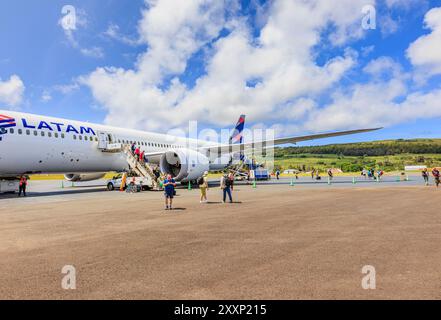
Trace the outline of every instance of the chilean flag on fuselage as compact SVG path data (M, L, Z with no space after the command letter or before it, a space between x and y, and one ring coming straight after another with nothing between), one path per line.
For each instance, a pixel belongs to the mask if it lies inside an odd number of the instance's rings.
M239 144L243 142L243 132L245 121L245 115L241 115L232 134L230 138L230 144Z
M7 116L3 115L0 114L0 128L6 128L15 127L16 125L15 119Z

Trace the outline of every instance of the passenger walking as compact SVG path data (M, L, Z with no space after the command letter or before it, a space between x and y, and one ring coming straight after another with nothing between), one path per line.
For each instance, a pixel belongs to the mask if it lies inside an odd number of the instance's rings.
M208 185L208 173L206 170L203 175L198 182L200 191L200 203L207 203L208 201L207 197Z
M27 180L25 176L21 176L19 183L19 192L18 197L20 197L23 192L23 196L26 197L26 190L27 184Z
M439 187L440 181L440 171L436 168L435 167L432 171L432 174L435 180L436 187Z
M135 143L132 143L131 148L132 154L135 155L136 145Z
M278 169L276 172L276 179L279 180L280 172Z
M156 181L159 182L161 174L161 173L158 167L155 167L154 172L155 178L156 176Z
M136 161L140 161L140 148L138 147L136 147L135 152L135 158L138 160Z
M169 173L163 183L164 188L165 204L165 210L172 210L172 204L175 192L175 189L176 185L175 181Z
M311 173L311 177L313 181L314 179L315 173L315 169L312 169Z
M424 180L426 186L430 185L429 184L429 174L427 168L424 168L422 171L422 176Z
M233 182L230 176L225 175L221 177L221 185L220 187L223 191L223 201L221 202L225 203L226 199L226 195L228 194L229 200L231 204L232 202L232 196L231 191L233 187Z
M144 164L145 162L145 153L143 150L140 154L139 159L140 162Z
M333 178L333 174L331 169L328 169L327 173L328 173L329 180L332 180Z

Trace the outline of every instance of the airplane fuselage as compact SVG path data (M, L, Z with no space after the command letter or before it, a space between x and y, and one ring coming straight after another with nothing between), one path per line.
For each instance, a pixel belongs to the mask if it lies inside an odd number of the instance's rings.
M113 127L90 123L29 114L9 111L0 110L4 120L0 120L0 130L8 131L0 136L0 176L40 173L78 173L117 171L124 171L129 169L125 156L121 153L110 153L102 152L98 147L100 140L105 138L110 143L130 144L134 143L147 153L152 153L184 148L191 145L201 146L209 142L203 141L196 142L186 138L148 132ZM148 160L154 163L158 161L157 157Z

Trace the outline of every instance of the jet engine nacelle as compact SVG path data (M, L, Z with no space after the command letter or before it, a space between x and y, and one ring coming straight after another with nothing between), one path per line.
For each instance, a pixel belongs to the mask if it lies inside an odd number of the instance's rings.
M82 174L78 174L74 173L72 174L66 174L64 175L65 179L72 182L87 181L97 180L103 178L105 175L105 173L98 173Z
M172 150L168 151L161 156L160 161L160 167L162 172L166 174L171 174L175 180L180 181L191 181L197 179L202 176L204 172L209 170L209 159L204 155L196 151L188 149L180 149L176 150Z

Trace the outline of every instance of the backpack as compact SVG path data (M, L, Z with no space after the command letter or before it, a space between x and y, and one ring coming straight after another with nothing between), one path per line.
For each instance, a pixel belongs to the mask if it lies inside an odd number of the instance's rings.
M204 184L204 179L205 178L201 177L197 180L197 182L199 186Z

